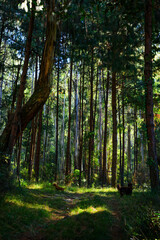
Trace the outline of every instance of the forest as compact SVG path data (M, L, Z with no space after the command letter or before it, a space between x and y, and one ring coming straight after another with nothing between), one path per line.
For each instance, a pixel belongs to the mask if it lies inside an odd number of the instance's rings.
M13 239L22 240L33 239L37 240L64 239L98 239L160 239L160 182L159 177L160 165L160 0L60 0L0 0L0 208L1 212L0 221L0 240Z

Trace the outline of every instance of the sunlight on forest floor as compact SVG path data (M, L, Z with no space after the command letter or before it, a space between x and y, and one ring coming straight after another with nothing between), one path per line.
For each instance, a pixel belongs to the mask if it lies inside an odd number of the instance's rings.
M144 236L150 236L145 239L154 239L153 236L156 238L160 232L160 209L159 205L160 197L149 192L134 189L132 196L125 196L121 198L117 190L112 188L90 188L92 189L73 187L66 187L64 191L56 191L52 185L47 183L45 184L32 184L25 187L17 188L4 196L0 201L0 209L1 213L0 218L0 240L11 240L15 239L19 240L28 239L41 240L42 238L47 240L58 239L84 239L88 240L99 239L113 239L113 232L117 232L117 236L121 232L118 239L129 239L133 236L143 239Z

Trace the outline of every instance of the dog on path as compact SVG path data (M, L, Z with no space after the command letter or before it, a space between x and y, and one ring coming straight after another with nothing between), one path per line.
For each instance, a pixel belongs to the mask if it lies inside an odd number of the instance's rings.
M132 188L133 190L132 185L132 183L128 183L128 187L122 186L121 187L118 183L117 188L122 198L123 195L131 195L132 193Z
M53 185L56 189L57 190L65 191L63 190L65 189L57 185L57 183L53 183Z

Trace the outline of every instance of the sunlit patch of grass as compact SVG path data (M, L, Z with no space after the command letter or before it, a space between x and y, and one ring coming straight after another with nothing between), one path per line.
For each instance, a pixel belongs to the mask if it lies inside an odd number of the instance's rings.
M29 189L42 189L44 187L43 184L38 184L34 183L29 185L26 187Z
M110 213L112 211L110 211L105 207L100 207L102 206L98 207L88 206L90 207L84 208L86 209L78 207L72 210L71 209L70 216L71 216L80 214L84 212L88 213L93 214L100 212L106 211Z
M36 204L31 203L27 203L22 201L19 199L11 198L13 199L8 199L7 198L6 203L8 202L9 203L13 203L18 206L21 207L25 207L29 209L42 209L48 212L52 212L53 210L53 209L46 205L36 203Z
M90 188L80 187L82 188L74 187L70 187L66 188L66 191L73 193L72 192L80 194L89 193L112 193L117 192L117 189L113 188Z

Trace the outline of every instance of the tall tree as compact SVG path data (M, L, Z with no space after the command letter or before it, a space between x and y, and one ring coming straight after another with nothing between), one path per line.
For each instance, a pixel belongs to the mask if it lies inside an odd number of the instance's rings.
M60 60L58 56L58 62L57 77L57 99L56 114L56 149L55 164L56 168L55 169L55 181L57 181L57 177L58 165L58 142L59 126L58 116L59 114L59 83L60 67Z
M152 9L153 1L151 0L145 0L145 54L144 59L145 63L145 67L144 71L146 88L146 124L147 128L148 146L148 162L150 170L150 173L151 187L153 190L158 188L159 184L159 175L157 158L156 149L155 134L154 127L153 106L153 88L152 83L153 85L152 76Z
M88 181L87 184L89 188L91 185L91 170L93 162L93 155L94 139L94 124L93 107L93 86L94 70L93 53L93 49L92 47L91 54L91 68L90 85L90 125L89 142L89 152L88 169L88 177L87 179Z
M107 160L106 162L107 158L106 160L107 151L106 146L107 148L106 144L107 146L107 132L108 116L108 97L109 93L108 95L109 89L109 71L108 69L107 80L106 87L105 102L105 119L104 134L104 138L103 153L103 163L102 168L103 166L102 171L102 188L105 183L106 185L106 166Z
M46 101L49 95L52 86L51 81L51 75L54 57L54 53L56 37L56 14L54 13L55 9L55 4L54 0L49 0L51 1L47 1L47 17L46 38L43 53L39 77L36 88L34 92L29 99L23 106L18 114L19 118L20 126L16 131L15 138L14 140L18 138L20 132L21 132L25 129L27 125L34 117L39 111L42 107ZM0 154L1 158L0 165L0 170L3 175L2 182L8 178L8 166L9 162L7 156L8 151L9 147L9 139L11 134L11 130L14 122L14 114L12 114L6 125L0 138ZM15 142L13 140L13 146ZM10 147L11 150L11 144Z
M68 177L71 171L71 161L70 163L71 159L70 152L71 131L71 103L72 87L72 77L73 61L73 56L72 54L70 61L70 74L69 89L69 112L68 127L68 135L67 144L66 159L66 168L65 175L66 179L65 180L67 184L69 180Z
M116 186L116 181L117 165L117 116L116 99L116 73L114 72L112 72L112 110L113 126L113 130L112 141L113 145L112 156L112 180L111 184L113 188L114 187Z

